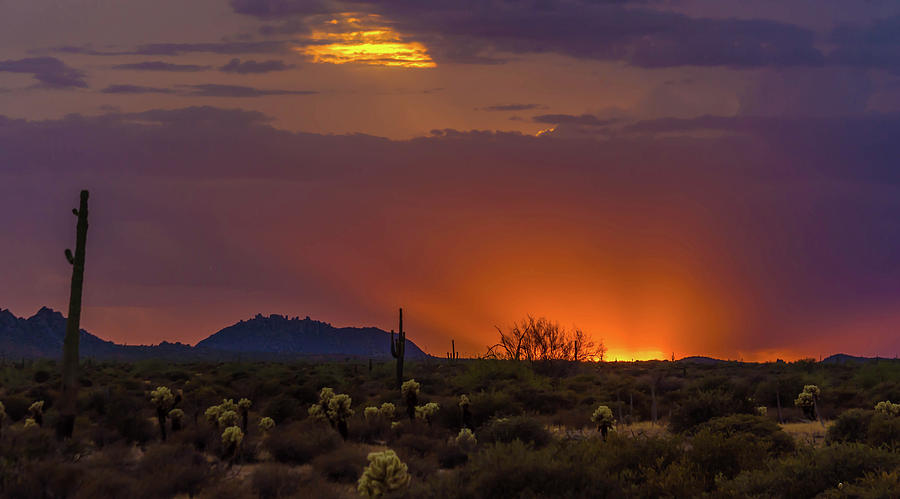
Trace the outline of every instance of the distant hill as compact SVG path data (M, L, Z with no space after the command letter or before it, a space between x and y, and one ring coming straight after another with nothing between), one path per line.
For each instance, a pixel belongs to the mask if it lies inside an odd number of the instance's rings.
M863 363L868 362L872 362L880 360L893 360L882 357L860 357L841 353L839 354L832 355L820 361L823 363L827 363L842 364L850 362Z
M390 333L377 328L336 328L329 324L309 319L289 318L278 315L259 316L227 327L192 346L181 343L162 342L158 345L139 346L118 344L101 339L81 329L80 357L107 360L137 360L149 358L163 358L173 360L286 360L303 358L337 359L351 357L383 359L390 357ZM67 319L60 313L45 307L28 319L16 317L8 310L0 309L0 357L8 359L35 358L59 358L61 354ZM410 360L424 359L429 356L407 338L406 343L406 358Z
M308 317L303 319L274 315L267 316L258 315L254 318L225 328L198 343L196 347L227 352L255 354L296 355L347 355L378 358L390 356L390 333L374 327L359 328L355 327L336 328L327 323L313 320ZM428 356L411 341L406 339L406 358L414 360Z
M678 360L678 362L690 363L703 364L717 364L729 362L724 360L709 357L701 356L692 356L690 357L686 357Z

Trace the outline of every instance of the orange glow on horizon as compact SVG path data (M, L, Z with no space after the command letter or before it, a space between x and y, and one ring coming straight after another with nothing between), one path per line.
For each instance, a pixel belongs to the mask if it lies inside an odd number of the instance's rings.
M417 68L432 68L436 66L423 44L404 40L401 34L386 26L381 26L376 15L358 15L345 12L337 18L327 21L321 30L314 30L309 38L313 43L295 50L313 58L313 62L335 64L356 63L394 67Z

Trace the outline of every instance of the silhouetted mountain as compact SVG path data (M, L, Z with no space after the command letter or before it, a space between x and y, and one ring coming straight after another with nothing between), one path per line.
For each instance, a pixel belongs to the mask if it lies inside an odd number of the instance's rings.
M254 318L225 328L205 339L193 347L182 343L163 342L158 345L122 345L101 339L81 329L80 357L110 360L137 360L145 358L164 358L172 360L256 360L306 358L310 357L329 358L361 357L366 358L390 358L390 333L377 328L336 328L327 323L306 319L258 315ZM8 310L0 309L0 357L10 359L33 358L59 358L61 354L67 319L60 313L45 307L29 318L18 318ZM424 359L428 356L410 340L406 340L406 358L410 360Z
M729 361L719 359L702 356L690 356L678 360L678 362L692 363L703 364L716 364L725 363Z
M839 354L832 355L820 361L823 363L830 363L841 364L851 362L855 362L859 363L870 362L881 360L891 360L881 357L860 357L841 353Z
M276 315L264 316L258 315L254 318L225 328L198 343L197 347L221 351L251 354L304 355L347 355L378 358L390 357L390 333L374 327L362 328L350 327L336 328L329 324L313 320L308 317L302 319ZM428 356L407 338L406 343L406 357L412 360L421 359Z

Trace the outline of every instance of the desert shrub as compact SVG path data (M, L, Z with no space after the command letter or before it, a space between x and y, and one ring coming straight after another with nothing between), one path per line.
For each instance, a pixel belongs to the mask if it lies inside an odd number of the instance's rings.
M450 445L444 444L440 445L435 451L440 467L447 469L454 468L466 463L468 459L468 453L455 443Z
M762 469L741 472L732 480L722 480L718 483L720 492L730 497L746 497L811 498L833 487L842 482L847 483L863 477L866 473L887 471L896 468L900 463L900 454L878 449L855 443L844 444L840 443L818 449L806 448L795 454L778 460L769 460Z
M830 442L866 442L870 424L874 415L874 411L862 409L850 409L840 414L839 416L828 429L827 434L827 440Z
M882 498L886 499L896 497L900 488L900 470L895 470L890 472L870 473L866 473L864 477L853 483L841 483L833 489L827 491L822 495L825 499L854 498Z
M430 436L415 432L409 433L405 433L397 440L395 444L398 450L410 452L422 457L431 453L434 448L440 443Z
M4 398L3 402L4 402L6 412L10 420L14 422L17 422L22 420L28 412L28 409L32 402L29 398L18 395L15 395Z
M253 473L250 478L251 486L260 499L277 499L281 498L294 497L298 490L300 485L300 480L296 473L287 465L280 463L263 463Z
M34 381L37 383L43 383L49 380L51 376L49 372L45 370L41 369L36 371L33 376Z
M599 468L591 459L595 455L578 446L534 449L519 441L509 443L490 445L470 459L467 465L460 471L462 488L458 497L490 497L505 498L538 497L619 497L623 495L615 477Z
M552 414L562 409L569 409L575 406L575 397L574 393L567 391L540 389L529 386L525 386L514 392L514 397L517 402L530 410L542 414Z
M872 418L868 430L867 437L867 441L870 445L877 446L885 446L891 448L896 448L900 447L900 418L894 416L883 414L875 414Z
M123 497L134 497L140 486L137 478L131 473L120 471L115 468L100 468L90 469L74 494L75 499L114 498Z
M707 489L713 489L716 476L731 479L743 470L755 469L763 465L768 457L768 445L761 439L757 439L751 432L728 434L715 432L709 429L702 429L697 431L690 441L691 446L686 456L689 461L694 464L704 477Z
M500 442L507 443L517 440L539 447L543 446L550 442L551 436L549 432L540 421L530 416L523 415L506 418L496 418L480 429L479 434L484 442L489 443Z
M269 401L262 413L264 416L272 418L276 423L281 424L296 419L302 412L302 408L300 403L297 399L285 395L281 395Z
M794 440L773 421L765 417L743 414L737 414L730 416L715 418L697 428L729 437L737 435L751 435L755 441L762 442L770 454L781 455L795 450Z
M341 445L341 436L328 426L296 423L285 425L280 425L274 428L264 443L267 449L277 461L298 464L305 464L317 456L330 452Z
M479 427L495 417L510 416L521 415L523 412L522 406L509 395L503 392L494 391L490 392L482 392L474 394L470 396L471 423L474 428Z
M196 495L202 487L212 476L211 469L204 456L189 446L164 444L149 447L139 463L137 476L139 477L141 490L154 497L171 497L180 494Z
M366 465L368 452L357 445L348 444L339 447L326 454L314 458L311 463L313 468L328 480L340 483L354 483L358 479Z
M719 390L700 390L684 398L676 407L672 414L670 425L671 430L675 432L690 432L697 426L711 419L737 413L749 414L754 412L754 407L749 401L736 397L730 393Z

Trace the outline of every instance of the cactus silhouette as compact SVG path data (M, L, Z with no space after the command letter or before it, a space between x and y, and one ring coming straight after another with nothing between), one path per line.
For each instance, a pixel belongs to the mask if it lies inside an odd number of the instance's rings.
M391 353L393 357L397 359L396 366L397 387L400 388L403 382L403 367L405 351L405 333L403 330L403 312L401 307L399 310L399 331L397 341L394 340L394 330L391 330Z
M88 202L89 194L87 190L82 190L80 194L80 204L78 209L73 209L73 213L77 216L76 237L76 248L74 256L69 248L65 250L66 258L73 268L70 293L69 310L64 341L62 361L62 383L59 407L60 415L57 424L56 433L58 439L71 438L74 429L78 384L79 343L81 307L85 258L85 250L88 225Z

